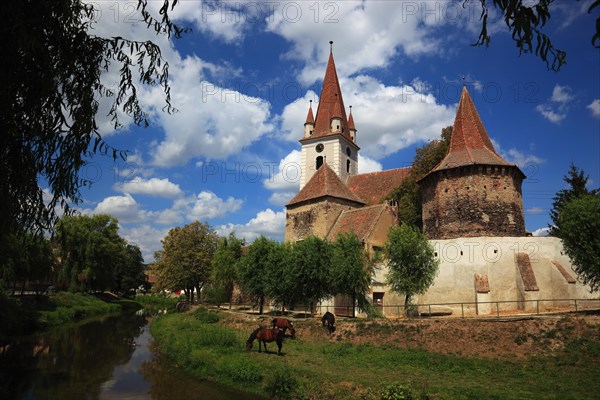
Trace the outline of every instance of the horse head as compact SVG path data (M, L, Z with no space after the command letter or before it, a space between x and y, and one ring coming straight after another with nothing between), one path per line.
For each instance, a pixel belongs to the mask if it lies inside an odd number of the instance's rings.
M262 328L258 327L260 328L258 328L252 332L246 342L246 350L249 351L251 350L253 346L253 342L256 338L258 333Z

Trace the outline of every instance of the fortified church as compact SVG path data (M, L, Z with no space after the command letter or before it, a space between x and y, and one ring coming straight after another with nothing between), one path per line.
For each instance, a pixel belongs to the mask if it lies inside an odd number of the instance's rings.
M467 90L463 88L454 123L450 146L446 157L418 182L422 191L424 231L441 261L438 276L426 294L413 300L419 304L471 303L459 307L460 313L464 310L485 314L500 310L537 309L541 300L551 299L598 298L590 294L589 288L577 283L570 261L563 251L559 238L533 237L526 232L521 188L525 175L517 166L506 161L496 152ZM397 223L395 205L385 201L389 194L400 185L410 172L410 167L363 174L358 174L358 133L350 107L347 115L332 53L330 53L316 115L310 104L301 140L301 169L300 192L287 203L285 241L294 242L311 235L334 240L342 232L354 232L370 253L379 249L386 243L388 230ZM387 306L403 304L403 296L390 291L385 284L386 267L382 265L376 272L370 294L374 304L380 307L385 315L395 315L399 310ZM349 303L345 297L337 296L325 306L335 306L335 313L343 315ZM543 307L559 306L563 304L542 301ZM436 307L449 313L458 311L449 307ZM494 311L490 302L507 302L494 305Z

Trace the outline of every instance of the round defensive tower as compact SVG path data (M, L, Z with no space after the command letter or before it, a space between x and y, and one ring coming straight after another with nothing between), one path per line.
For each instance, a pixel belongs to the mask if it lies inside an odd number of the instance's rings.
M423 231L429 239L448 239L462 237L493 236L526 236L521 186L525 175L517 166L506 161L496 152L467 90L463 88L460 101L454 123L450 146L447 154L444 159L419 181L422 193L423 223Z

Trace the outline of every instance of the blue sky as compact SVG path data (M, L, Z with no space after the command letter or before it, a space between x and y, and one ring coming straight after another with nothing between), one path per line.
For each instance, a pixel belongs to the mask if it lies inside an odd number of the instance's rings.
M91 159L81 175L95 183L81 192L84 200L77 208L84 213L110 213L120 220L121 235L141 248L147 263L169 229L198 220L207 222L223 236L232 230L249 241L262 234L278 240L283 240L286 202L298 191L300 143L309 100L317 104L331 40L345 105L352 105L360 150L359 173L410 165L416 147L438 137L442 128L452 124L464 78L490 137L503 158L518 165L528 177L523 185L526 228L537 234L548 226L552 197L565 185L562 179L572 162L587 172L593 188L600 182L600 53L591 43L596 15L586 14L590 1L556 1L552 6L552 19L545 28L556 46L567 51L567 63L559 73L548 71L544 63L533 55L520 55L498 16L491 16L492 41L489 48L470 46L480 32L479 11L474 1L461 8L462 1L346 1L208 2L182 0L173 12L179 24L194 30L177 41L155 36L140 21L133 2L91 1L101 13L94 30L99 35L153 40L162 46L163 56L169 61L172 103L179 111L172 115L163 112L164 97L159 88L139 88L142 104L150 113L152 125L141 129L124 118L125 128L115 131L104 115L109 108L101 98L101 133L110 145L131 151L127 163L96 155ZM107 85L114 84L118 71L109 71L103 78ZM149 1L155 11L162 1Z

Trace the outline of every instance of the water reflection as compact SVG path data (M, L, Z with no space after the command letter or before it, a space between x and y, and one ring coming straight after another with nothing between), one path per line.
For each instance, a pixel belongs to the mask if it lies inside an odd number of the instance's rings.
M0 399L48 399L52 400L77 399L145 399L163 400L200 398L221 400L234 399L250 399L256 397L207 382L199 382L176 367L157 352L153 352L146 317L142 314L123 317L115 317L93 322L80 326L60 329L39 337L30 337L8 344L0 344Z

